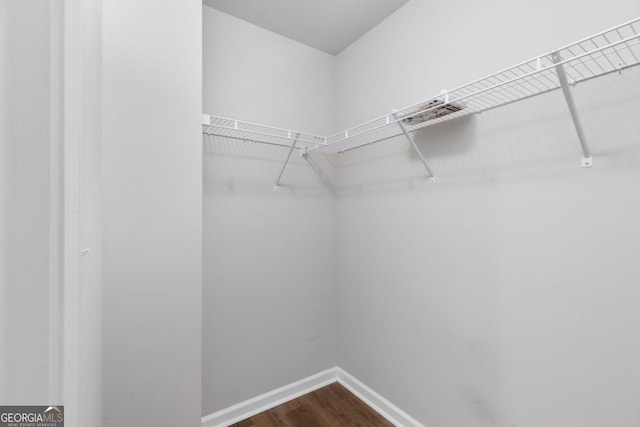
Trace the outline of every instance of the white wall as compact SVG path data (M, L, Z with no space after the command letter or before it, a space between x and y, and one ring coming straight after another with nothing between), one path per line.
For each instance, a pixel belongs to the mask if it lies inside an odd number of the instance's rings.
M113 0L103 3L103 136L102 157L104 248L104 426L200 426L201 376L202 220L202 151L200 134L202 102L202 7L199 1L136 1Z
M207 414L335 365L335 293L332 261L334 224L334 199L303 159L296 152L284 174L280 192L272 190L288 149L219 138L205 140L204 174L203 414ZM325 134L333 129L335 57L289 40L204 6L204 109L207 113Z
M639 100L640 70L633 69L620 76L611 76L575 87L575 96L594 155L595 167L581 170L579 145L560 92L417 133L416 139L439 178L438 185L427 184L421 164L402 139L343 155L338 173L343 189L337 203L340 365L428 426L569 426L636 425L640 420L636 394L640 383L640 314L635 303L640 297L640 269L636 260L640 235L640 189ZM640 2L627 0L604 3L588 2L428 2L413 0L338 57L339 122L342 127L408 104L632 18L640 14Z
M103 381L102 238L102 169L101 165L102 111L102 0L74 0L65 2L65 84L64 93L65 113L63 118L65 138L64 144L65 164L64 176L66 195L65 199L66 253L64 302L65 336L64 368L65 382L65 423L71 427L98 427L103 425L102 402Z
M47 404L49 400L49 332L50 193L50 111L51 88L50 63L51 47L48 42L50 35L51 5L49 1L16 1L0 0L0 298L0 405Z
M0 201L2 206L7 206L9 202L9 188L8 184L10 162L9 159L10 148L8 142L8 134L6 130L7 116L7 104L4 97L0 101ZM7 269L9 249L5 243L0 244L0 302L3 314L6 310L6 290L9 277ZM0 26L3 30L0 33L0 58L4 64L6 60L7 52L6 42L7 38L5 33L7 14L6 8L8 3L5 1L0 2ZM0 209L0 241L5 242L8 237L8 217L9 211L6 209ZM3 379L7 378L7 369L5 352L0 352L0 378ZM7 320L3 315L0 319L0 340L5 341L7 333ZM6 85L6 71L4 65L0 69L0 89L4 94ZM4 403L6 392L3 386L0 393L0 396Z
M209 7L204 6L204 81L204 111L210 114L231 117L240 117L244 120L262 123L267 119L269 125L325 134L333 131L334 125L335 57L278 35Z
M7 184L9 165L8 155L9 151L9 147L7 142L6 125L7 119L6 115L7 108L4 98L0 103L0 195L0 201L2 206L7 206L9 189ZM9 278L6 268L9 249L6 244L0 244L0 304L2 304L2 312L5 312L6 290L6 283ZM6 61L6 36L4 32L7 13L6 12L7 2L0 2L0 25L3 30L0 34L0 58L3 62ZM0 209L0 241L4 242L7 238L8 211L5 209ZM6 365L4 352L0 352L0 378L6 378ZM4 94L6 83L6 74L5 67L0 67L0 88ZM6 321L3 316L0 320L0 339L4 341L6 334ZM1 391L2 401L4 401L6 392L3 387Z

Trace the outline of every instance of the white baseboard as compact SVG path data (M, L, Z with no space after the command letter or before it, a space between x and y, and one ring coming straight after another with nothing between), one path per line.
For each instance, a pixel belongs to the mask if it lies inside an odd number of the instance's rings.
M202 418L202 427L225 427L266 411L291 400L335 382L337 381L386 419L398 427L424 427L422 424L354 377L339 367L334 367L311 376L216 412Z
M337 381L373 409L393 424L399 427L423 427L425 426L392 403L351 375L339 367L335 368L337 376Z
M225 427L273 408L277 406L330 384L336 382L336 368L332 368L306 378L284 386L232 406L213 413L202 418L202 427Z

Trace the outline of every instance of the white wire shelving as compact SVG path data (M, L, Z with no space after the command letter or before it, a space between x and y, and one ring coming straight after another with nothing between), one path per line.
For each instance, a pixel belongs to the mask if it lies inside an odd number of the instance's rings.
M576 129L582 152L582 167L592 167L591 153L585 137L571 92L571 86L612 73L621 73L626 69L640 64L640 17L630 21L484 77L451 90L446 90L421 102L400 109L327 137L296 131L282 129L215 116L204 115L202 133L249 141L290 147L289 154L276 184L276 189L293 149L300 149L303 155L316 151L338 154L402 135L407 138L423 163L431 180L435 183L435 177L413 140L411 133L423 128L485 111L560 89L563 93Z
M298 148L303 148L320 145L326 145L326 137L304 132L280 128L222 117L203 114L203 134L221 136L246 142L254 142L277 146L290 147L295 144Z

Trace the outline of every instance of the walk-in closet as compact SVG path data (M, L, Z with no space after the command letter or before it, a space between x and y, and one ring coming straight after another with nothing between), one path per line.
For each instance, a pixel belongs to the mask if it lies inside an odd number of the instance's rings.
M205 426L245 417L235 403L250 413L264 409L250 404L253 398L268 406L270 390L302 380L312 389L333 376L398 425L437 426L524 425L599 425L637 422L637 412L625 419L623 407L634 408L639 343L627 329L636 321L637 233L633 224L639 212L637 115L639 108L640 23L632 11L638 5L582 5L559 10L557 4L444 4L410 1L335 56L253 25L248 10L213 1L204 11L204 213L203 410Z
M0 311L0 424L42 407L42 413L63 413L66 427L378 427L565 427L640 426L640 102L640 3L636 0L539 2L392 0L153 0L0 0Z

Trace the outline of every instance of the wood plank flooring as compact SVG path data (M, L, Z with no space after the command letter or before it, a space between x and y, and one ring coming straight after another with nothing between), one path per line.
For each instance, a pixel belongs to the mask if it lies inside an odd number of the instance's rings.
M235 424L229 427L339 427L343 426L352 427L392 427L394 426L337 382L327 386Z

